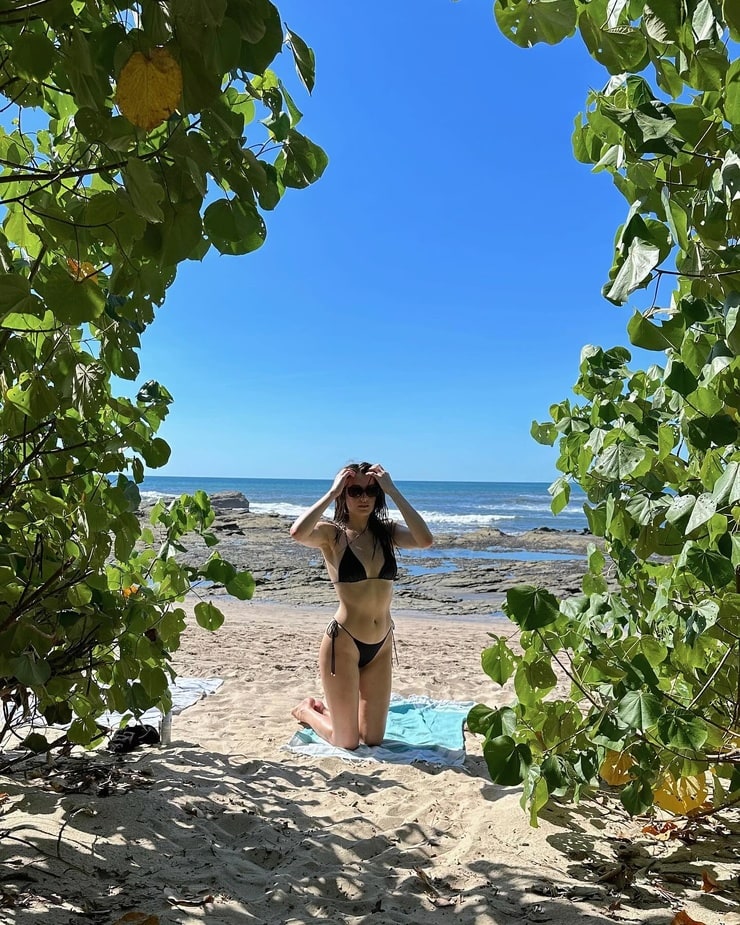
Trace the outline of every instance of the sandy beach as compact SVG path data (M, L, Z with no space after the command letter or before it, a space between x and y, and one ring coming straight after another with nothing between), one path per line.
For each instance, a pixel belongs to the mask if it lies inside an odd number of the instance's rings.
M306 554L286 539L284 521L220 515L219 528L251 563L260 582L253 602L240 603L209 588L228 619L214 635L190 625L173 660L179 675L224 679L220 689L174 718L170 746L141 748L120 758L102 749L0 778L0 920L57 925L85 923L257 923L295 925L315 920L348 923L551 923L631 922L670 925L681 909L696 922L719 925L737 921L738 820L696 822L687 837L662 840L641 831L647 820L631 820L611 793L578 808L553 807L533 829L519 804L520 790L491 785L477 738L465 732L467 759L463 768L358 763L298 756L282 749L297 728L289 710L303 696L320 694L316 655L319 639L333 611L318 564L296 559L303 583L282 575L283 559ZM458 585L437 582L438 573L402 576L395 614L398 655L394 692L502 704L513 695L494 686L480 670L480 655L492 632L513 633L514 627L492 615L506 585L557 570L564 584L573 583L584 561L544 563L511 559L492 571L479 571L488 560L473 560L449 575ZM588 538L550 537L550 548L585 547ZM702 892L702 871L726 886L719 892Z

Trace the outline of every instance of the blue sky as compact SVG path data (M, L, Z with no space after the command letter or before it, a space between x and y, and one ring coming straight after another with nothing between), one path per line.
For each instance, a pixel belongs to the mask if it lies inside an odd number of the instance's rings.
M577 37L559 46L520 50L499 35L488 0L386 0L349 4L335 0L284 0L278 4L284 21L314 48L318 64L313 98L301 90L287 52L278 65L305 116L299 128L325 148L331 160L322 180L306 191L289 191L273 214L267 214L268 238L260 252L237 258L216 255L183 266L155 322L143 337L141 381L158 378L176 398L161 434L172 446L171 462L155 474L187 476L328 478L351 458L382 462L398 479L552 481L556 451L537 445L528 434L532 419L547 420L549 406L570 394L583 344L627 344L625 328L632 309L614 307L599 295L611 262L614 233L628 209L606 174L593 174L572 157L570 139L574 116L582 110L589 87L602 87L607 78Z

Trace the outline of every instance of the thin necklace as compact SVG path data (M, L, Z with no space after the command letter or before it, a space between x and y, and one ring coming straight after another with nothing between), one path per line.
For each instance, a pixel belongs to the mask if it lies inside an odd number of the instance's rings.
M369 525L369 521L363 530L359 532L352 530L356 534L351 541L347 533L348 530L352 529L345 525L345 533L347 540L348 545L354 543L360 538L367 532Z

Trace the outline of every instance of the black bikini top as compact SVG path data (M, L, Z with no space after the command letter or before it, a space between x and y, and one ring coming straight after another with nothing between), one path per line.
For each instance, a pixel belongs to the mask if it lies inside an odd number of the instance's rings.
M353 551L348 540L338 568L338 578L337 583L350 583L373 579L369 579L363 564ZM383 565L376 579L395 580L398 576L398 567L392 547L386 549Z

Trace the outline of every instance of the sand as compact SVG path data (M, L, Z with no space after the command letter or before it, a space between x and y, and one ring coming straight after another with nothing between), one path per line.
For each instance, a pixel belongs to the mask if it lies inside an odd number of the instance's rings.
M684 839L661 840L640 831L646 820L631 820L611 793L578 808L554 807L532 828L520 806L520 790L491 785L477 738L466 732L467 761L462 769L346 762L297 756L281 749L297 727L289 710L302 697L321 693L315 657L320 636L333 611L332 606L259 601L242 603L220 596L228 620L217 634L190 627L174 660L179 674L225 679L221 689L174 718L170 746L142 748L120 758L102 751L0 778L0 921L72 925L80 923L196 923L290 925L318 920L334 923L551 923L632 922L669 925L679 909L706 925L737 922L739 857L738 818L698 823ZM395 692L498 704L511 699L511 691L497 689L480 670L480 654L492 631L513 632L509 624L467 615L460 618L396 608L398 658ZM719 880L723 892L702 893L702 870Z

